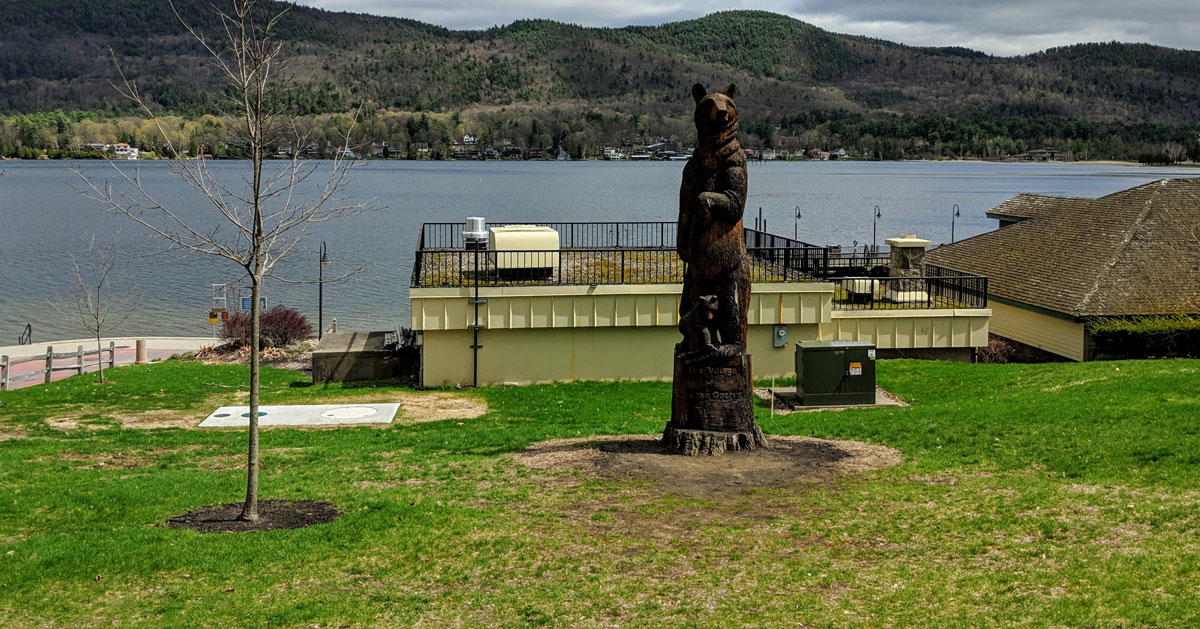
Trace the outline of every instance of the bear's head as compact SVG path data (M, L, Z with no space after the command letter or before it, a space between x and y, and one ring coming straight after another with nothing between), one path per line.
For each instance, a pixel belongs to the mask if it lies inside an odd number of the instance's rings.
M715 311L718 309L718 298L714 295L705 295L698 298L696 306L702 308L706 319L713 319Z
M738 126L738 112L737 107L733 99L737 92L736 84L730 84L721 92L708 93L701 84L697 83L692 86L692 94L697 104L694 116L694 120L700 137L723 136L736 137Z

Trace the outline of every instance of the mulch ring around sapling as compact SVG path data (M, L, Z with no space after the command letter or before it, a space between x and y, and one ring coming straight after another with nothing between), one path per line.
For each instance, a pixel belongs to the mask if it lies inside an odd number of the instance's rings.
M768 436L769 448L728 453L718 456L686 456L667 453L659 435L624 435L620 436L562 439L536 443L513 456L516 461L529 468L553 472L575 472L586 476L620 480L647 481L671 493L698 498L718 498L742 491L763 488L780 488L799 485L828 484L841 475L856 474L897 465L903 460L900 452L890 447L862 442L793 436Z
M342 515L330 502L309 500L293 501L272 499L258 501L259 520L255 522L239 520L244 503L240 502L206 506L167 520L166 525L171 528L186 528L204 533L221 532L247 532L267 530L296 529L329 522Z

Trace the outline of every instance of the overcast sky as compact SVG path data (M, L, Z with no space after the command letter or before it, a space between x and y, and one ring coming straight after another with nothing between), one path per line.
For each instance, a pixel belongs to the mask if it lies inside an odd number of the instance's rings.
M406 17L455 29L482 29L524 18L543 18L589 26L653 25L694 18L727 9L759 9L789 15L834 32L871 36L912 45L941 46L964 46L997 55L1021 54L1072 43L1105 41L1146 42L1179 48L1200 49L1200 0L772 0L720 2L709 0L591 0L587 2L567 2L555 0L299 0L303 4L334 10Z

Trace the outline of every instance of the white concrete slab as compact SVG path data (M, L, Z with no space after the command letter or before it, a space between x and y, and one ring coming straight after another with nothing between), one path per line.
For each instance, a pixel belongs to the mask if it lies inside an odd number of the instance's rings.
M391 423L399 409L399 403L374 403L368 404L283 405L259 407L259 426L311 426L334 425L355 425L381 423ZM202 428L227 427L247 427L249 422L249 406L224 406L217 409L198 425Z

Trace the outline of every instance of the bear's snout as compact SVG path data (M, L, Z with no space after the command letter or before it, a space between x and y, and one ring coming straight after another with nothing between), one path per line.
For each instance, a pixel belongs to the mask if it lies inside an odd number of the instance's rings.
M710 119L717 120L725 120L728 114L727 106L722 102L716 99L710 100Z

